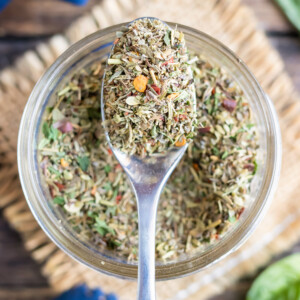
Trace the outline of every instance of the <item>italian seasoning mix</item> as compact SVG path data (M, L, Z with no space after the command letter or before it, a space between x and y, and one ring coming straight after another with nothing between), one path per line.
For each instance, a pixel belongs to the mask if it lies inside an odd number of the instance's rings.
M189 144L187 151L169 180L163 192L159 206L156 233L156 256L159 261L174 261L179 257L199 251L205 246L216 242L239 219L250 191L250 183L256 171L257 132L251 116L251 111L246 98L233 80L222 68L212 65L206 58L199 56L198 60L191 64L196 89L198 121L202 126L197 128L196 135L193 142ZM51 201L60 208L80 239L88 240L101 250L109 250L116 255L131 261L137 261L138 233L138 218L135 198L125 173L114 157L106 141L100 118L100 93L105 62L94 64L78 72L57 92L54 105L47 109L38 148L39 161L42 175L51 194Z
M183 33L170 28L160 20L143 18L135 21L121 31L117 33L117 38L110 57L107 62L107 67L105 76L103 98L104 96L106 124L112 145L123 152L144 157L148 154L162 152L172 146L181 147L193 138L196 121L194 107L195 89L190 65L192 61L189 58Z

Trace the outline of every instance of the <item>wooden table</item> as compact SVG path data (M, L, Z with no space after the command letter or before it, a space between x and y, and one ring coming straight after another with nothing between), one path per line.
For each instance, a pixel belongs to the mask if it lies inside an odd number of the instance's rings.
M53 9L53 0L43 0L43 4L38 0L13 0L14 5L22 5L24 9L15 10L13 6L8 7L6 11L0 15L0 58L0 70L13 62L17 56L29 49L33 49L40 41L44 41L54 33L62 31L73 20L90 7L77 8L65 3L59 3ZM29 300L42 300L51 299L51 291L46 280L41 274L38 266L30 257L23 247L21 240L18 234L12 230L0 214L0 300L12 300L16 299ZM286 65L286 68L292 79L300 94L300 38L298 33L288 22L281 12L271 0L241 0L246 4L252 7L259 21L259 27L265 30L271 42L279 51ZM234 300L245 299L245 295L254 278L244 278L220 295L210 300ZM287 253L300 251L300 242ZM97 0L90 0L90 6Z

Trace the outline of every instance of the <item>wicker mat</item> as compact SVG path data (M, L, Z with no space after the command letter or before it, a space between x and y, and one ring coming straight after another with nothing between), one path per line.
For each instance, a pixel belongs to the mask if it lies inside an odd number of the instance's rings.
M249 240L236 252L209 269L192 276L170 281L157 283L157 291L158 299L203 299L220 292L227 286L242 276L254 272L261 264L266 264L271 257L289 247L300 238L300 212L298 196L300 181L300 101L294 90L290 79L284 70L283 62L276 51L271 47L265 35L256 28L256 21L250 9L241 5L238 0L170 0L162 1L140 0L103 0L87 15L78 20L62 35L53 36L47 44L40 44L35 51L29 51L24 55L11 67L2 71L0 77L0 202L4 215L10 223L22 236L26 249L31 252L33 258L40 263L42 271L56 291L68 288L79 282L88 282L91 286L99 285L107 292L114 291L123 299L135 299L136 283L117 279L96 273L74 261L61 251L47 238L34 219L24 199L18 178L16 160L16 151L18 126L25 103L35 83L43 72L54 60L61 53L71 44L96 30L121 22L131 20L139 16L155 16L165 20L185 24L204 31L225 43L246 62L274 103L278 113L283 137L283 163L280 182L275 198L265 218Z

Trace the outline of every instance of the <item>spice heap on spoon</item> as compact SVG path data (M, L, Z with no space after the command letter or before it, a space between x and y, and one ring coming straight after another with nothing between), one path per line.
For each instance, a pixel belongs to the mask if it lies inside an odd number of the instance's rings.
M107 63L103 89L103 97L105 104L105 116L108 133L112 146L128 154L143 157L168 150L172 146L179 147L183 146L193 138L194 134L193 129L196 124L194 105L195 91L191 69L189 63L189 58L183 33L173 29L158 19L142 18L134 21L117 34L113 49Z
M196 125L195 98L195 89L186 46L183 33L177 31L158 19L150 18L142 18L134 21L117 33L117 38L108 59L101 92L101 106L103 122L107 139L114 154L128 175L137 199L139 220L139 233L138 300L155 299L155 228L157 207L161 192L167 180L187 149L188 143L193 138Z

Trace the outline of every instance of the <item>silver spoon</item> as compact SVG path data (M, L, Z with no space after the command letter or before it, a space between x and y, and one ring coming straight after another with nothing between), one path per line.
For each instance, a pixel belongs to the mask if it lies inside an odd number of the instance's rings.
M155 300L155 232L157 208L162 190L169 177L187 149L188 143L179 148L172 147L166 152L162 154L149 156L142 158L132 155L128 155L113 147L107 130L105 129L106 138L111 149L118 161L125 171L130 181L136 197L138 209L139 239L138 281L138 300ZM101 112L103 125L105 123L105 114L103 93L105 73L104 72L101 94ZM196 105L196 101L194 97L194 110ZM144 17L150 19L155 18Z

